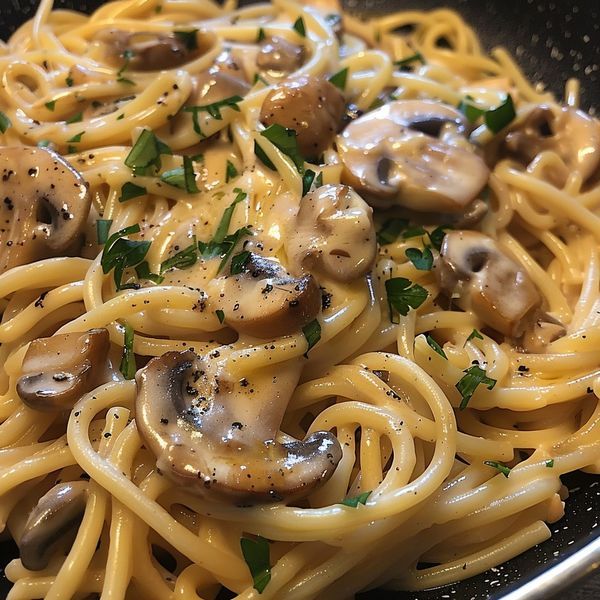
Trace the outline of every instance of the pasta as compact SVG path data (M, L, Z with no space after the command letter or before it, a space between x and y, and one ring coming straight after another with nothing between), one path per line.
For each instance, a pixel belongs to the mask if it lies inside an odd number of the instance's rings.
M578 84L568 82L565 107L525 77L503 48L486 54L473 30L452 10L405 11L362 22L329 3L299 4L286 0L238 8L229 0L222 7L208 0L120 0L108 2L90 16L52 8L52 0L41 0L37 14L0 47L0 116L4 230L0 229L0 357L0 522L20 547L20 556L6 567L11 600L75 598L214 599L225 588L239 598L348 598L366 589L420 590L455 582L492 568L550 537L549 524L561 519L566 493L559 476L580 469L596 473L600 467L599 309L600 305L600 125L578 109Z

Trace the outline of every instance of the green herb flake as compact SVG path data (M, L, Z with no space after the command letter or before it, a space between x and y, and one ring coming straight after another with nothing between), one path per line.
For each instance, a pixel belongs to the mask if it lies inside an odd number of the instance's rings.
M259 82L265 85L265 86L269 86L270 85L260 74L256 73L255 73L253 81L253 85L255 85Z
M408 239L416 237L421 237L426 235L427 233L423 226L419 225L414 225L406 228L402 233L402 239Z
M429 346L438 354L443 358L447 360L448 360L447 356L444 351L443 349L437 341L432 337L428 334L426 336L426 341Z
M240 95L235 95L207 105L193 106L188 106L183 108L183 111L192 113L193 128L196 133L202 137L206 137L202 131L199 122L198 115L203 112L207 112L211 117L217 120L222 120L221 110L224 108L230 108L235 111L240 112L240 109L238 105L243 99Z
M122 120L124 117L125 116L124 113L120 114L116 119L117 120Z
M214 311L220 323L223 324L225 317L224 311L220 309L218 309Z
M422 54L418 51L413 54L403 59L393 62L394 65L401 68L406 67L412 65L412 63L419 62L424 65L426 62Z
M163 283L164 279L161 275L151 272L147 261L144 261L135 266L135 271L139 279L144 279L149 280L157 284Z
M307 169L304 174L302 178L302 196L304 196L309 192L316 177L316 173L310 169Z
M112 225L113 220L103 219L97 219L96 224L97 242L99 245L103 245L107 242L109 232Z
M73 154L77 152L78 152L78 150L75 146L71 145L68 145L67 149L67 153L69 154Z
M226 163L226 183L235 178L238 176L238 172L235 166L231 161L227 160Z
M132 50L127 49L123 52L124 62L123 64L117 73L117 82L126 84L130 85L134 85L133 81L124 77L123 78L123 73L128 69L130 64L131 58L133 58L134 54Z
M372 491L366 491L356 496L344 499L340 504L353 508L357 508L359 504L365 505L369 497L372 493Z
M321 338L321 326L318 320L314 318L314 320L307 324L302 328L302 332L306 340L308 345L304 356L308 358L308 353L318 342Z
M243 272L248 261L251 253L248 251L244 251L232 257L231 261L230 270L231 275L239 274Z
M384 222L383 226L377 233L377 240L380 245L387 245L395 242L408 225L408 221L405 219L397 218L393 218Z
M511 468L497 461L486 460L484 463L486 465L496 469L497 470L501 473L507 478L508 478L511 471Z
M108 274L112 269L115 285L117 290L130 289L138 286L135 284L122 285L122 277L125 269L129 267L134 267L143 261L151 245L151 241L139 241L127 239L126 236L140 232L140 227L136 224L120 230L111 235L105 243L101 258L101 264L104 274Z
M83 114L84 113L80 112L73 115L69 118L66 121L67 124L71 124L75 123L80 122L83 120Z
M247 198L247 194L239 188L234 188L234 192L237 194L234 200L224 212L218 226L213 239L214 242L219 243L223 242L228 232L232 216L235 209L236 205Z
M136 363L133 350L134 340L134 330L126 322L124 325L124 344L122 358L120 365L120 370L126 380L131 380L135 378L136 370Z
M184 156L183 161L183 166L172 169L161 174L160 179L165 183L174 187L184 190L188 193L198 193L199 190L196 184L195 173L194 174L192 159L188 156Z
M4 134L7 130L7 129L11 127L11 122L8 117L4 113L0 111L0 132Z
M276 172L276 168L274 164L267 155L259 144L255 140L254 145L254 152L257 157L266 167Z
M433 255L429 247L425 247L422 251L416 248L408 248L405 252L406 257L409 259L417 270L428 271L432 269L433 263Z
M554 466L554 459L547 459L545 462L545 466L548 468L553 468Z
M427 233L432 246L439 251L441 250L441 246L447 230L451 230L453 228L449 225L443 225L437 227L432 231Z
M198 49L198 45L197 36L198 29L195 29L187 31L174 31L174 35L186 46L187 50L192 51Z
M85 132L81 132L68 139L67 142L74 143L79 143L81 140Z
M191 244L182 250L176 253L175 255L161 263L160 270L161 274L171 269L186 269L192 267L198 261L198 244L195 236L193 236L193 240Z
M56 102L57 101L53 100L46 103L45 102L45 107L50 111L54 111Z
M264 29L262 27L258 29L258 31L256 41L256 43L259 43L263 41L266 37Z
M296 133L293 129L289 129L277 124L273 124L260 133L283 153L291 159L300 174L304 174L304 160L299 151L296 137Z
M125 164L137 174L141 175L145 175L150 168L160 169L161 165L160 156L164 154L172 156L172 152L166 144L157 138L155 134L150 130L144 129L138 138L125 160Z
M463 371L464 375L455 386L461 395L460 410L464 410L467 406L474 393L478 386L482 384L486 386L488 390L492 390L498 381L494 379L487 377L486 371L482 369L477 365L474 365Z
M323 173L322 171L316 176L315 181L315 187L318 188L323 186Z
M72 87L74 84L74 80L71 76L67 76L65 80L65 82L68 87Z
M422 305L428 297L428 293L426 289L419 285L410 281L409 279L400 277L392 278L385 281L385 287L389 306L401 315L406 316L411 308L416 309Z
M336 86L341 90L344 91L346 86L348 73L348 68L344 68L333 75L329 78L329 82Z
M462 112L471 123L475 122L486 112L485 109L480 107L475 104L475 100L470 96L466 96L458 105L458 110Z
M484 115L484 121L488 129L494 133L498 133L512 122L516 116L516 113L511 95L509 93L503 103L496 107L486 111Z
M260 536L255 539L244 537L240 538L240 543L242 554L253 579L253 587L261 594L271 580L270 552L269 543Z
M135 184L131 182L126 182L121 189L121 195L119 198L119 202L125 202L131 199L138 197L143 196L147 194L147 190L143 187Z
M476 329L473 329L472 331L467 338L466 341L467 342L471 341L476 338L482 340L484 339L480 332Z
M304 21L302 17L301 16L293 23L293 28L300 36L305 37L306 37L306 30Z

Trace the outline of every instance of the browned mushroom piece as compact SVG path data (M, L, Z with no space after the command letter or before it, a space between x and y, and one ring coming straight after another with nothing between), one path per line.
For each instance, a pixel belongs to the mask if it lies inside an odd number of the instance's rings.
M256 61L258 69L273 77L282 77L294 72L301 67L304 61L306 52L303 46L292 43L281 37L277 36L273 36L267 38L261 42L261 46Z
M138 71L156 71L176 68L202 55L215 45L217 39L213 33L204 31L188 32L175 32L168 34L161 34L154 32L135 32L131 33L117 29L101 30L94 38L106 46L108 59L116 66L127 66L127 70Z
M286 239L286 252L295 272L321 272L339 281L348 282L363 276L371 270L377 253L377 245L371 207L351 188L341 185L325 185L317 189L302 199L299 211Z
M300 361L294 360L248 373L240 380L233 380L213 356L199 356L190 351L168 353L153 359L137 375L136 424L148 448L157 457L157 468L175 482L208 499L231 502L240 505L294 500L307 495L331 476L341 457L341 449L336 437L329 432L315 432L303 440L281 443L275 440L288 402L297 384L301 369Z
M435 102L407 100L389 103L360 117L348 125L336 140L344 166L343 181L365 194L371 204L386 207L397 205L424 212L463 213L476 198L487 182L489 171L483 160L475 153L442 141L444 130L451 127L458 133L465 131L464 118L453 108Z
M16 146L12 147L0 147L0 168L2 175L0 186L3 201L0 206L0 273L15 266L27 264L33 261L75 251L88 216L91 200L87 184L81 175L63 158L50 149Z
M303 76L282 83L274 87L266 97L261 108L260 119L266 126L277 124L295 131L300 152L306 158L315 158L328 147L341 127L345 109L345 100L339 89L326 80L311 76Z
M434 269L437 281L442 291L455 301L457 305L466 310L473 310L477 316L489 326L506 335L515 338L520 337L531 323L541 304L542 299L536 287L523 267L506 255L492 238L475 231L453 231L446 234L441 247L439 259Z
M533 323L524 334L521 343L523 349L529 353L543 353L547 345L564 336L566 332L564 325L550 315L540 311L535 318Z
M22 368L23 374L17 382L17 393L28 407L41 411L61 411L69 409L86 393L108 380L107 359L110 343L109 334L106 329L92 329L85 333L72 333L37 339L31 343L24 357Z
M522 118L518 120L508 129L500 149L501 154L507 154L527 164L543 151L552 151L558 154L566 164L568 171L564 173L556 173L553 177L563 183L570 171L577 170L585 182L597 169L600 162L600 122L581 111L570 107L542 105L533 108Z
M250 85L242 79L218 69L213 68L199 73L192 77L192 91L190 97L187 102L188 105L205 105L214 103L235 96L245 96L250 89Z
M238 332L260 338L272 338L301 331L302 327L316 317L321 307L321 295L319 286L311 275L296 277L290 275L282 265L274 261L251 252L240 273L216 280L215 284L217 291L209 296L215 297L214 306L224 312L224 322Z
M25 568L34 571L44 570L48 565L53 548L80 524L84 514L88 496L88 483L84 481L72 481L57 484L41 497L28 518L18 544L22 563Z

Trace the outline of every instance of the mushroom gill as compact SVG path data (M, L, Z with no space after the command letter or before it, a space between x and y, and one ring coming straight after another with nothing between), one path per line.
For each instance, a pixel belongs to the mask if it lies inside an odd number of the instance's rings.
M87 184L81 175L63 158L48 148L16 147L0 147L0 169L2 177L0 188L4 200L0 205L0 273L15 266L27 264L37 260L75 251L88 216L91 202Z
M35 339L28 348L23 361L22 370L23 374L17 382L17 393L26 405L35 410L49 412L71 409L81 396L99 385L108 379L107 358L110 342L108 331L104 329L92 329L84 333L59 334L48 338Z
M307 495L331 476L341 457L341 449L336 437L329 432L319 431L302 440L280 443L276 438L286 407L300 375L301 364L297 359L269 368L260 368L238 380L233 379L214 355L199 356L191 351L167 353L150 361L137 375L136 424L147 446L157 459L157 468L175 482L208 499L222 500L241 505L283 501L290 502Z
M299 150L305 158L316 158L328 147L341 127L345 109L344 97L338 88L326 80L311 76L303 76L280 83L273 88L266 97L261 108L260 119L266 126L277 124L295 131Z
M72 481L58 484L51 488L45 495L41 497L28 518L18 544L22 563L25 568L34 571L44 570L48 565L52 549L70 532L78 526L83 518L88 496L88 483L84 481Z
M343 185L324 185L303 198L297 215L290 228L285 245L288 257L296 272L320 272L339 281L346 282L352 281L364 275L371 270L377 253L377 245L371 207L352 189Z
M489 171L483 160L475 153L444 141L449 127L459 134L465 130L464 118L454 108L427 101L404 101L400 100L385 105L360 117L348 125L336 140L344 167L343 181L364 193L373 205L388 207L395 204L422 212L462 213L477 197L487 182Z
M255 253L249 253L238 273L214 280L214 290L209 291L209 301L215 310L222 310L225 323L240 333L261 338L272 338L301 331L302 327L316 317L321 307L321 293L318 285L312 275L294 277L277 261L265 258Z
M453 231L446 234L442 243L439 257L434 268L436 279L442 291L464 310L472 310L487 325L505 335L515 339L522 337L524 346L527 351L541 352L546 344L564 334L564 329L560 323L541 311L542 298L535 285L523 267L505 253L492 238L475 231Z

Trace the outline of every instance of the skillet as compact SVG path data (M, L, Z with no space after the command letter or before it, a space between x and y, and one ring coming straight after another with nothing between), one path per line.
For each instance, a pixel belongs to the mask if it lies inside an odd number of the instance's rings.
M476 30L487 48L502 44L509 49L530 79L543 82L561 99L566 79L574 76L582 81L582 107L595 115L600 107L600 3L596 0L462 0L346 0L344 4L349 11L367 16L404 9L427 9L449 7L458 10ZM600 477L576 472L563 477L563 482L570 491L564 518L551 527L553 535L551 539L495 569L460 583L431 591L406 593L375 591L359 595L362 600L435 600L455 598L459 600L547 600L562 589L578 587L577 579L588 574L600 565ZM0 0L0 38L5 39L24 21L32 16L39 0ZM68 8L89 12L103 4L103 0L55 0L55 8ZM0 567L16 556L16 546L11 541L0 542ZM600 598L600 581L595 581L588 588L562 598ZM0 597L6 597L10 584L2 575L0 579Z

